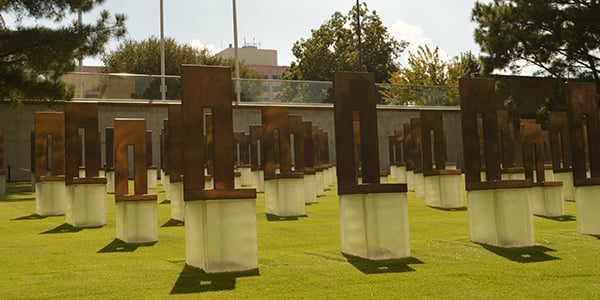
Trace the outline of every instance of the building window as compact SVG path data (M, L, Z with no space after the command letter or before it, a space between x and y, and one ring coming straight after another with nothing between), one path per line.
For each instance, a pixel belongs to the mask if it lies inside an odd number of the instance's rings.
M272 75L272 79L276 80L280 78L279 77L278 75Z

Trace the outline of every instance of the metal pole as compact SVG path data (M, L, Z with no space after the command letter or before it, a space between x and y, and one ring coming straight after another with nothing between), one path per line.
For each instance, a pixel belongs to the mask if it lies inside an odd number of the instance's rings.
M238 46L238 40L237 23L236 0L232 0L233 4L233 12L234 46L234 56L235 66L236 88L236 105L240 103L241 94L240 81L240 69L239 65Z
M362 56L361 34L360 13L360 5L359 0L357 0L356 3L357 22L357 26L358 46L358 71L362 71L363 69Z
M161 71L160 69L161 75L161 84L160 88L161 94L161 100L166 100L166 94L167 90L165 82L165 54L164 31L164 23L163 4L163 0L160 0L160 43L161 67L160 65Z

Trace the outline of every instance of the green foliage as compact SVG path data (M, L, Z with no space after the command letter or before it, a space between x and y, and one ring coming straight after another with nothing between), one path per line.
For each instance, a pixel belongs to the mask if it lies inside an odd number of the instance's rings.
M495 69L509 68L516 73L522 70L522 62L539 67L543 70L540 74L544 73L559 78L577 77L582 78L594 78L599 84L598 67L600 44L600 1L544 0L495 0L489 3L476 2L472 12L472 20L478 24L474 37L476 41L487 55L483 56L484 73L490 73Z
M122 42L115 50L108 53L102 58L105 65L105 72L112 73L129 73L136 74L161 75L160 64L160 39L153 36L146 40L138 41L130 39ZM165 38L165 75L181 75L181 64L219 65L228 66L234 71L234 61L230 59L223 59L210 53L208 49L198 49L186 44L179 44L174 38ZM154 78L140 97L146 99L160 99L160 78ZM166 80L167 90L167 99L181 99L181 82L178 80ZM259 91L255 83L243 83L243 98L250 98ZM240 64L240 76L243 78L260 78L260 75L248 68L246 65Z
M391 36L375 11L369 11L366 3L362 3L360 7L362 54L362 66L358 66L359 59L357 25L357 14L355 6L346 16L337 11L324 23L317 29L311 30L311 37L307 39L301 39L295 42L292 51L296 59L282 77L284 79L299 80L332 81L334 71L365 71L374 73L376 82L387 82L390 77L390 73L396 71L398 67L396 60L406 47L407 42L398 42Z
M103 3L105 0L52 0L48 1L36 0L0 1L0 12L6 12L15 14L18 20L28 17L53 20L58 25L55 29L38 25L27 27L17 24L17 28L10 28L6 30L0 30L0 99L8 99L15 103L25 100L68 100L73 96L74 88L60 81L60 76L74 70L76 61L85 57L94 56L103 52L105 44L113 37L122 37L125 33L125 16L118 14L112 17L107 11L103 11L95 24L86 24L78 25L76 21L68 25L60 24L66 16L75 14L79 9L84 13Z
M460 55L449 60L443 60L440 56L438 47L432 50L426 45L424 46L419 46L416 53L409 52L408 63L408 67L402 68L391 74L391 85L386 85L381 92L386 103L397 104L428 105L458 105L459 96L457 88L459 78L479 73L479 64L471 52L467 52Z

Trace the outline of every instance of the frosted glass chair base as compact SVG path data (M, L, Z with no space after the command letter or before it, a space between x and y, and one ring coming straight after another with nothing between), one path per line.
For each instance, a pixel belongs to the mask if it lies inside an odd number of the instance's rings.
M208 177L205 176L205 190L209 190L214 189L214 178L212 176Z
M253 185L256 189L256 192L259 193L264 193L264 171L262 170L254 170L252 171L253 181Z
M36 182L35 194L36 212L37 215L44 216L63 215L67 212L66 190L64 179L59 181L40 181Z
M106 175L107 181L106 190L107 188L107 193L112 194L116 193L115 192L115 171L106 171L105 173Z
M577 209L577 218L578 232L583 234L600 235L600 186L596 185L591 185L589 186L579 186L575 187L575 197Z
M166 199L169 199L167 191L170 185L170 180L169 175L168 175L161 170L161 179L160 179Z
M395 181L397 180L397 172L398 170L396 166L394 165L390 165L390 171L389 176L388 176L390 180Z
M241 181L241 177L238 172L238 175L234 175L234 188L236 189L240 189L242 186Z
M169 183L169 190L171 214L171 219L180 221L184 222L185 218L184 191L183 190L183 180L178 182L173 182Z
M334 186L337 182L337 178L336 167L334 164L330 169L329 167L329 180L330 180L329 184L330 186Z
M246 187L253 186L253 182L252 173L251 167L238 167L238 170L240 173L241 174L240 183L242 187Z
M324 179L323 175L324 177L323 171L317 171L315 172L316 180L316 187L317 195L318 197L326 195L325 194Z
M185 245L186 253L186 264L203 270L208 273L237 272L258 269L258 256L256 214L256 199L227 199L186 201Z
M396 170L397 174L396 173L397 179L395 180L399 183L407 183L406 166L396 166Z
M417 172L415 173L414 174L414 181L415 197L417 198L421 198L421 199L425 198L425 189L424 176L422 172Z
M427 206L446 209L459 208L464 208L462 188L462 178L461 174L448 174L446 175L440 175L424 176L425 195L425 203Z
M156 189L158 185L157 184L158 180L157 179L157 168L153 167L148 167L147 172L147 188L150 189Z
M305 204L312 204L317 203L317 194L316 179L316 175L314 174L305 174L304 177L304 188L305 200Z
M410 247L407 198L406 193L396 192L392 193L348 194L339 196L340 206L341 251L346 254L371 260L380 260L410 257Z
M265 180L265 209L267 214L283 217L292 217L305 216L305 199L304 178L277 178Z
M409 192L415 192L415 175L413 170L407 170L406 173L406 180L407 188Z
M67 201L66 220L67 223L75 227L100 227L106 225L107 221L106 184L97 184L83 183L81 184L74 184L66 185L66 197Z
M334 184L338 181L337 180L335 173L335 166L332 166L325 169L325 173L324 173L326 184L325 189L328 190L329 190L331 186L336 185Z
M554 179L555 181L559 181L563 183L562 188L563 199L566 201L575 201L575 194L574 192L575 188L573 182L573 177L572 172L568 171L570 172L555 172L554 175Z
M475 190L467 191L469 216L470 238L473 242L500 247L527 247L535 245L533 222L533 215L530 208L528 196L529 188L507 188L505 189L493 189Z
M142 200L120 201L116 202L116 238L127 243L148 243L158 241L158 228L157 205L156 197L151 198L148 200Z
M557 185L555 186L535 186L531 188L530 193L530 204L532 212L535 215L550 217L565 216L564 202L562 194L562 186Z
M516 172L514 173L502 173L501 175L501 179L504 180L524 180L525 178L525 174L521 172Z

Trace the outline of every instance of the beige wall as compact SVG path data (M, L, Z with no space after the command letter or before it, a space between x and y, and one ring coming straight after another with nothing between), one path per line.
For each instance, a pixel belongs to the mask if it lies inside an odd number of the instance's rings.
M62 111L63 105L59 103L53 104L26 103L15 108L8 103L0 103L0 127L4 128L5 162L6 167L11 166L11 180L30 180L30 175L27 171L30 167L30 133L34 128L34 112L39 111ZM153 132L153 149L154 163L159 165L159 134L164 120L167 116L167 107L163 104L148 104L100 103L99 110L99 128L101 128L101 142L103 147L105 142L105 133L104 128L113 126L113 119L119 117L128 117L145 118L147 122L147 128ZM387 138L395 130L401 129L403 124L409 122L411 116L419 117L419 109L414 108L394 107L378 107L378 125L380 165L383 169L389 167ZM335 138L333 114L333 108L329 106L290 106L289 114L302 115L304 120L312 122L329 133L330 162L335 162ZM457 162L460 168L463 164L462 140L460 122L460 112L457 108L444 109L444 123L447 135L448 155L448 161ZM248 125L261 124L261 105L243 105L233 108L234 131L244 131L248 134Z
M277 66L278 65L277 58L277 50L262 49L258 49L253 47L248 47L246 48L238 48L238 55L240 62L245 64ZM236 48L227 48L222 51L216 54L216 55L221 57L225 59L234 59L235 55L234 50Z

